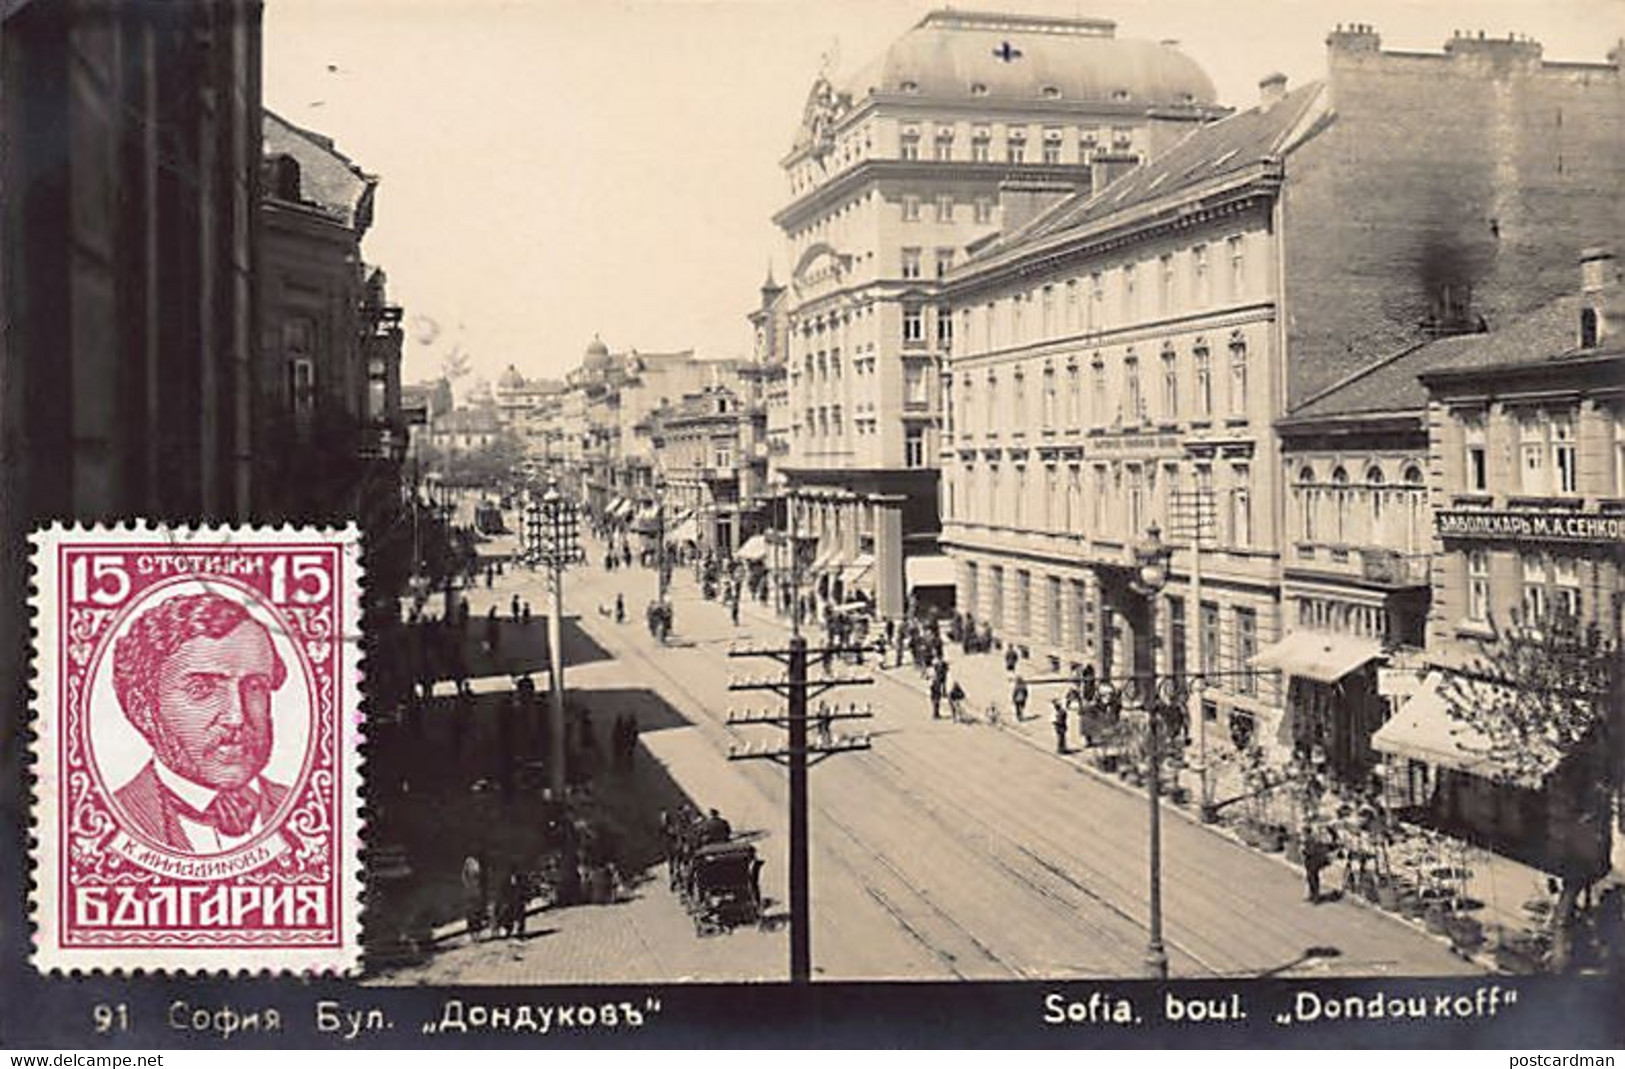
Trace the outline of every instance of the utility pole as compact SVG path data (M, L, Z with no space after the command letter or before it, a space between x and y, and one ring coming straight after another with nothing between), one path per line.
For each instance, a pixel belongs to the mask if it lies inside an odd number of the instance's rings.
M826 675L822 680L809 680L807 642L799 632L799 608L794 619L797 626L786 648L731 649L729 657L766 657L786 666L786 677L730 682L730 691L768 690L786 697L786 713L750 712L729 715L727 723L733 726L768 724L788 729L784 747L730 746L728 760L770 760L789 768L790 880L790 982L807 985L811 979L809 792L808 773L810 766L836 753L871 749L870 735L835 735L830 729L832 722L872 718L872 711L849 705L846 712L821 706L816 718L819 737L809 740L809 701L835 688L872 684L872 677ZM826 646L816 651L829 663L828 658L845 653L861 653L874 649L867 646ZM799 579L799 565L792 559L793 582Z
M564 799L567 781L566 771L567 753L564 695L564 658L562 648L562 625L564 569L580 558L578 509L575 503L564 499L558 492L556 481L550 478L548 489L542 498L537 529L541 539L533 545L537 561L549 571L552 603L548 624L550 679L550 712L548 728L549 747L553 758L549 763L549 787L555 800Z
M1193 666L1197 675L1201 674L1205 653L1202 626L1202 561L1203 539L1211 531L1216 519L1212 490L1200 488L1193 491L1174 493L1172 502L1171 531L1175 539L1189 540L1191 559L1191 581L1189 602L1185 610L1187 634L1190 638ZM1199 812L1203 823L1211 823L1214 818L1211 776L1208 761L1205 715L1202 706L1202 686L1189 687L1187 714L1190 722L1196 725L1198 745Z

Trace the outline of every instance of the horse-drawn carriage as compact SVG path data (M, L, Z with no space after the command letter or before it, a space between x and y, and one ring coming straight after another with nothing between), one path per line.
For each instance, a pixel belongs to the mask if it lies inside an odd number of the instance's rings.
M735 840L705 842L701 834L680 835L670 849L671 884L693 919L697 935L724 933L741 924L762 924L762 899L760 889L760 873L763 863L752 843Z

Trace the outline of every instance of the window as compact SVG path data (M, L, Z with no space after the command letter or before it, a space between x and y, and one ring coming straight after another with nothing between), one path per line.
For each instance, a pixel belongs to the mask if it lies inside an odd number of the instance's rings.
M1374 464L1367 469L1365 480L1371 502L1370 527L1365 541L1377 545L1389 545L1384 525L1385 499L1387 492L1385 486L1385 477L1380 467Z
M1094 468L1094 485L1092 499L1091 536L1099 538L1105 530L1105 512L1107 503L1108 483L1108 470L1105 464L1096 464Z
M1226 243L1230 267L1230 286L1232 300L1240 300L1246 293L1246 279L1243 236L1237 235L1228 238Z
M1082 424L1082 399L1081 368L1074 362L1067 365L1068 393L1066 423L1067 429L1080 429Z
M1614 491L1616 496L1625 498L1625 405L1613 409L1614 451Z
M920 138L917 131L905 130L900 140L900 159L907 161L919 160Z
M974 203L974 221L978 224L987 224L992 222L994 203L990 197L978 197Z
M953 337L953 322L951 314L947 309L939 309L936 317L937 331L937 341L939 348L946 350L951 349Z
M1031 573L1023 568L1017 572L1017 612L1016 633L1025 639L1031 636Z
M1199 417L1210 417L1213 409L1211 359L1209 351L1205 344L1199 343L1193 353L1194 358L1196 385L1196 410Z
M1136 292L1136 268L1134 264L1125 264L1122 269L1122 290L1121 297L1123 318L1125 322L1132 322L1135 318L1137 313Z
M936 161L947 161L952 159L953 137L951 132L939 132L935 140L934 153Z
M1078 279L1069 279L1065 285L1065 293L1064 330L1068 333L1074 333L1079 327L1079 310Z
M1011 428L1013 432L1022 432L1029 417L1026 408L1025 384L1026 374L1019 366L1015 371L1013 377L1013 404Z
M1062 609L1061 578L1053 575L1047 577L1046 618L1046 640L1053 647L1058 647L1062 641L1061 615Z
M1546 618L1549 606L1547 587L1551 579L1551 561L1544 553L1525 554L1521 557L1522 575L1522 607L1525 625L1537 626Z
M1550 413L1549 421L1551 458L1551 468L1555 482L1555 491L1562 494L1574 494L1578 492L1578 480L1574 414L1568 411Z
M1201 649L1200 670L1204 675L1215 676L1221 671L1220 626L1220 607L1216 602L1203 601L1200 605L1199 618Z
M904 450L905 467L912 468L921 468L925 466L925 455L924 428L920 426L908 426L905 431Z
M990 161L990 139L988 133L984 130L978 130L972 139L972 159L975 162L985 163Z
M1043 371L1043 427L1048 430L1054 430L1056 422L1057 410L1056 375L1053 365L1046 364Z
M1562 556L1554 558L1553 569L1555 588L1555 607L1557 612L1570 619L1578 619L1580 612L1580 598L1581 586L1577 559L1569 556Z
M1012 138L1006 142L1006 158L1008 163L1019 164L1024 162L1025 150L1025 141Z
M1100 329L1103 325L1105 300L1104 281L1102 272L1092 272L1090 279L1090 294L1086 325L1086 330L1093 330Z
M1252 523L1250 485L1250 466L1245 464L1232 464L1231 469L1230 514L1230 531L1232 545L1239 547L1249 547L1252 542Z
M1518 419L1520 467L1520 487L1525 494L1544 494L1547 490L1545 463L1546 444L1538 411L1527 411L1520 414Z
M1005 627L1004 614L1004 568L1000 565L990 565L990 619L993 626L1001 631Z
M1192 302L1197 308L1205 307L1209 300L1208 248L1204 243L1192 247Z
M901 249L901 276L905 279L919 279L921 275L921 249L913 247Z
M923 344L925 337L923 309L917 307L904 308L903 319L902 341L906 345L916 345Z
M911 407L928 405L928 389L926 367L922 361L911 360L904 363L903 374L905 403Z
M1161 313L1166 314L1172 310L1174 297L1174 257L1170 254L1164 254L1159 261L1158 296L1158 308Z
M1068 469L1068 482L1062 528L1068 534L1073 533L1081 523L1083 518L1082 501L1082 481L1081 468L1077 465L1070 465Z
M314 410L316 400L314 362L308 358L296 358L288 361L288 397L290 406L295 415L306 416Z
M1484 417L1481 413L1467 416L1463 419L1465 459L1465 479L1467 491L1484 493L1487 489L1487 466L1486 433Z
M1138 464L1127 464L1128 529L1131 535L1137 536L1144 528L1145 513L1144 506L1144 473L1142 465Z
M1055 327L1054 318L1054 285L1045 285L1041 291L1041 338L1047 339L1053 335Z
M1234 611L1236 647L1236 669L1244 674L1236 677L1236 693L1250 696L1256 693L1256 675L1251 671L1253 658L1257 651L1257 612L1250 608L1237 607Z
M1055 522L1061 501L1059 494L1059 471L1052 462L1045 467L1044 493L1040 499L1039 522L1040 528L1047 531L1056 528Z
M1015 498L1013 514L1013 524L1018 528L1024 527L1026 520L1026 503L1028 492L1027 469L1025 465L1018 464L1015 468Z
M1229 412L1234 416L1245 416L1248 393L1248 356L1246 343L1244 339L1237 337L1232 339L1229 346L1231 379Z
M1092 366L1092 423L1098 427L1107 421L1107 383L1104 363L1097 357Z
M733 465L733 456L731 446L718 443L714 449L714 467L721 469L731 469Z
M1123 415L1125 421L1136 424L1143 421L1144 410L1139 371L1139 361L1131 351L1124 360L1125 408Z
M1334 509L1334 542L1338 545L1347 545L1347 535L1349 478L1345 469L1339 465L1332 473L1332 493Z
M1173 350L1169 349L1162 352L1163 380L1163 398L1162 415L1166 422L1176 421L1178 414L1178 391L1177 356Z
M996 433L999 425L998 400L998 378L990 371L987 378L986 403L986 428L989 433Z
M1061 145L1059 141L1046 139L1042 146L1042 163L1053 165L1062 163L1062 156Z
M953 219L954 200L952 194L941 194L936 197L935 204L935 217L937 222L950 223Z

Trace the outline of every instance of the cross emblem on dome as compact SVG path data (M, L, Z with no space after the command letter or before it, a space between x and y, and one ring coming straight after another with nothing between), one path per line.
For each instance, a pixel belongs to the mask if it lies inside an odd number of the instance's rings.
M992 50L992 55L1007 63L1013 62L1024 54L1007 40L1002 42L999 46Z

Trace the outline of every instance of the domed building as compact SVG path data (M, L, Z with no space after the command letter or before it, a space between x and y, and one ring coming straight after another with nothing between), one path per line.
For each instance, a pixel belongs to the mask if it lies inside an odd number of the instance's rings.
M1069 196L1097 191L1207 122L1223 117L1210 77L1174 43L1120 38L1109 20L942 10L930 14L849 77L816 77L790 150L782 160L791 199L773 218L789 242L789 449L775 474L788 487L790 525L809 542L804 552L820 592L834 601L869 600L879 616L900 617L910 597L951 603L952 568L938 550L938 442L944 401L938 370L952 342L951 321L936 314L939 281L996 233L1021 227ZM1035 317L1065 314L1052 304L1078 299L1074 293L1028 313Z
M592 373L600 373L608 368L611 362L611 357L607 345L595 334L585 351L582 364L583 370Z

